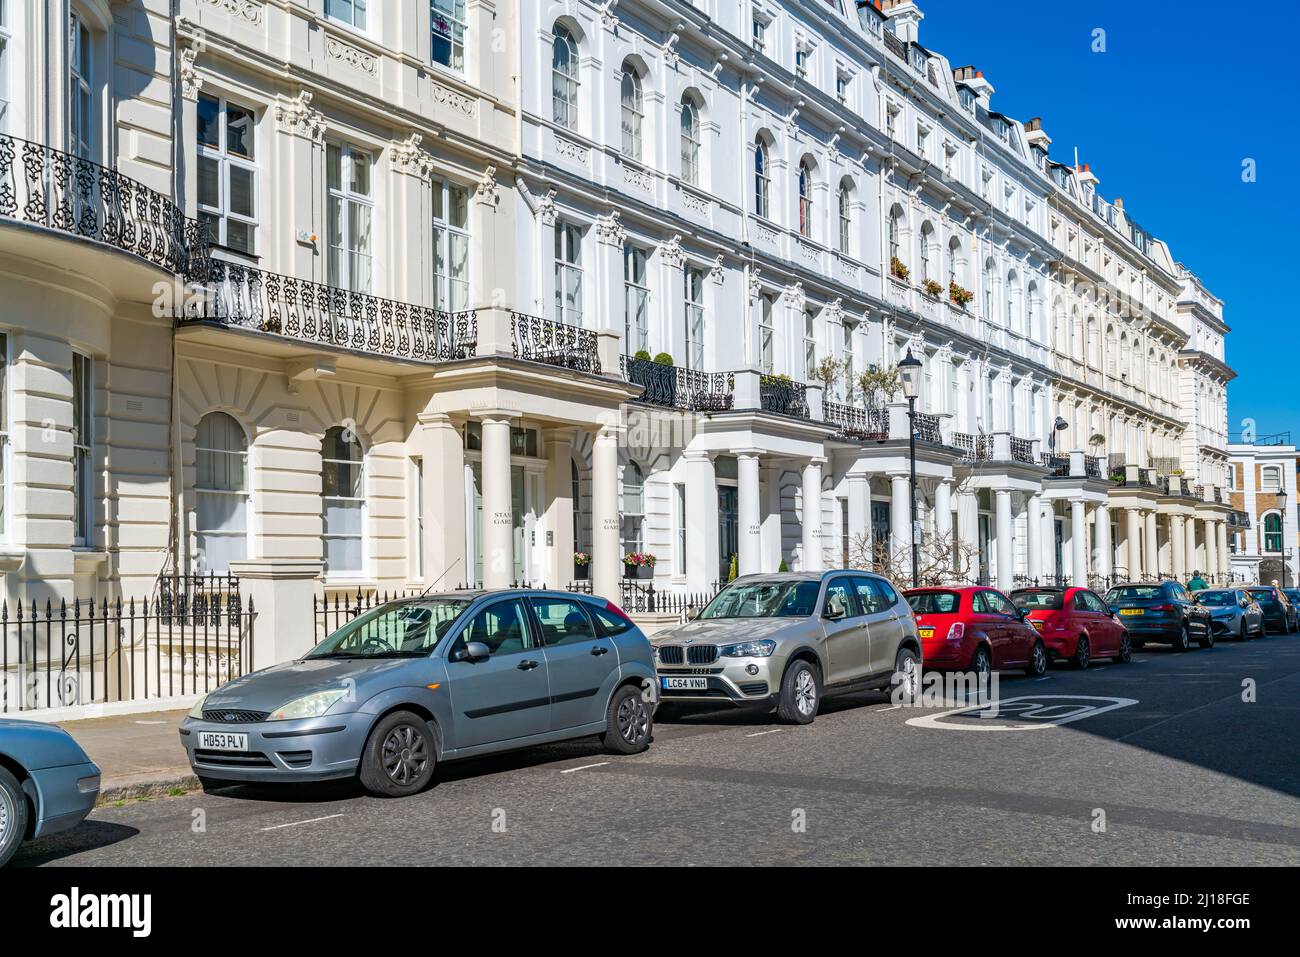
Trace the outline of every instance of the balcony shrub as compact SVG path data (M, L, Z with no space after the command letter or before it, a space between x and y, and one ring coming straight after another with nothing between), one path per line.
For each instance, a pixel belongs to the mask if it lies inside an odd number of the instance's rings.
M922 289L924 293L932 298L938 298L942 292L942 285L933 279L927 279L922 282Z
M974 294L954 281L949 283L949 297L952 302L960 307L964 308L972 301Z
M651 361L651 354L646 349L641 349L636 351L633 357L635 360L642 361Z
M660 352L654 356L653 362L658 365L670 367L674 367L674 361L672 356L665 352Z
M902 281L907 281L911 272L906 265L897 257L891 257L890 268L891 275Z

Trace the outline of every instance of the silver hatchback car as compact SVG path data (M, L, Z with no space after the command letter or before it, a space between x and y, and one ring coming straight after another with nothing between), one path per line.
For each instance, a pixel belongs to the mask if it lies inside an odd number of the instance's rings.
M803 725L814 721L823 694L886 688L905 702L915 699L919 688L922 648L912 609L887 579L865 571L844 570L819 573L785 573L749 576L731 582L691 621L656 635L653 640L660 691L660 715L669 715L680 707L754 706L774 709L782 720Z
M649 747L657 695L651 648L644 635L618 608L602 599L562 592L515 590L488 592L455 592L387 603L351 621L302 657L231 681L199 701L179 728L192 768L206 788L233 782L315 781L356 776L370 793L394 797L416 793L430 783L438 762L598 734L613 753L634 754Z

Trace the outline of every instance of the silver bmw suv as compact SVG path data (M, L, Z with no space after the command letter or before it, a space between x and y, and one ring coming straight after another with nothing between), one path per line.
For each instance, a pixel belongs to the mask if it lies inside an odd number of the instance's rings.
M911 608L886 578L864 571L842 570L819 573L784 573L747 576L730 583L693 620L656 635L652 640L660 689L659 717L669 717L682 707L755 706L773 709L784 722L806 724L814 720L823 694L888 688L899 700L910 701L918 694L922 649Z

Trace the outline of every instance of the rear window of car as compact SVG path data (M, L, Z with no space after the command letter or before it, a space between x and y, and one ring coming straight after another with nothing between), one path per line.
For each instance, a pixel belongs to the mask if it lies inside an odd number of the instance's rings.
M1237 600L1235 592L1225 591L1203 591L1197 593L1197 597L1203 604L1211 606L1228 606L1235 605Z
M625 633L634 627L633 623L625 617L620 616L598 607L587 605L587 609L591 612L595 619L602 635L610 637Z
M960 606L960 593L949 591L936 591L934 592L920 592L907 595L907 601L915 614L955 614Z
M1261 589L1248 589L1249 593L1258 601L1267 602L1276 602L1276 596L1272 589L1265 588Z
M1064 592L1048 590L1024 590L1011 592L1010 598L1018 607L1033 610L1061 610L1064 606Z
M1159 586L1126 586L1113 589L1108 593L1107 600L1112 603L1119 601L1144 601L1157 600L1163 597L1163 589Z

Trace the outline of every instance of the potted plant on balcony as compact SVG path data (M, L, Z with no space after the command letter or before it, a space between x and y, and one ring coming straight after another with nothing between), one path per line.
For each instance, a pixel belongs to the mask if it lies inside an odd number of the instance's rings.
M633 358L638 361L651 361L651 355L648 350L640 349L634 354Z
M672 355L663 351L654 356L653 361L655 364L671 368L674 366L674 361Z
M590 570L591 554L579 551L575 551L573 554L575 581L585 581L589 579L590 575Z
M654 554L641 552L632 552L625 555L623 559L625 578L636 579L648 579L652 577L656 560Z
M910 271L906 265L897 257L891 257L890 266L891 275L903 282L907 281L910 275Z
M833 388L838 382L847 364L841 360L828 356L821 360L815 370L815 379L823 385L823 395L828 396L832 394Z
M925 279L922 283L922 289L925 295L933 299L938 299L941 295L943 290L940 283L932 279Z
M974 297L973 292L967 290L956 282L952 280L949 285L949 300L964 310Z

